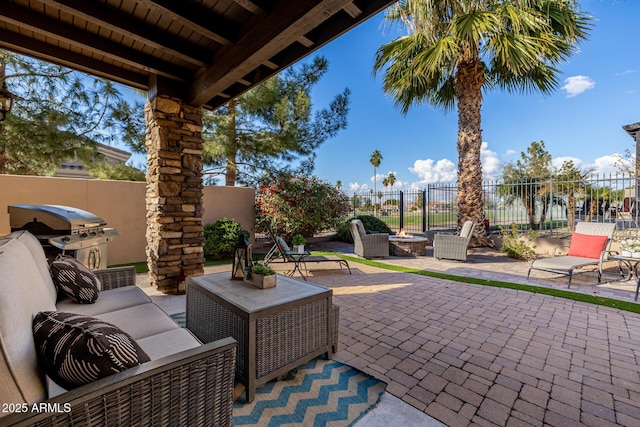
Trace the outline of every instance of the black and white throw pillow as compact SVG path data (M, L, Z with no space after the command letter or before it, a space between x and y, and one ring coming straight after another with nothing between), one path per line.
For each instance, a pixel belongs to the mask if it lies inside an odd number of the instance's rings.
M45 372L55 383L68 390L141 364L150 360L148 356L139 346L130 335L113 325L94 318L70 313L49 311L37 313L33 321L33 333L39 360Z
M101 283L94 273L74 258L70 257L60 257L51 264L50 269L54 283L60 292L79 304L92 304L97 300L101 287Z

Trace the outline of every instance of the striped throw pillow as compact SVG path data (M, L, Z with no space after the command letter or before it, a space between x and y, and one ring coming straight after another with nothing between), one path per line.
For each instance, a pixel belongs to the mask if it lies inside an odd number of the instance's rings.
M148 356L139 346L130 335L113 325L95 318L70 313L50 311L37 313L33 321L33 334L39 361L44 371L55 383L68 390L72 389L135 366L150 360Z

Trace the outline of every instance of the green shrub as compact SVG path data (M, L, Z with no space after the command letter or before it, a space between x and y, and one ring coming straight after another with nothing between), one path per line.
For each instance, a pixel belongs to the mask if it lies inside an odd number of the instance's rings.
M360 219L364 226L365 230L373 232L386 233L391 233L391 230L385 222L373 216L367 215L360 215L349 219L345 222L341 223L337 229L335 238L336 240L348 243L353 243L353 239L349 227L349 221L356 219Z
M502 236L502 245L500 250L512 258L526 260L532 259L535 255L533 241L536 239L537 235L534 230L530 230L526 235L519 233L517 224L513 223L509 229L500 227L500 232Z
M204 236L205 240L204 249L204 254L207 259L228 259L233 257L233 253L234 247L238 241L238 234L243 232L248 239L249 233L240 226L235 220L226 218L221 218L213 224L206 224L204 227Z

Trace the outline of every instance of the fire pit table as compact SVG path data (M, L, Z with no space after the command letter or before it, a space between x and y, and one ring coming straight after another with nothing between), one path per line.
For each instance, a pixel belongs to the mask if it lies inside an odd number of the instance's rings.
M413 236L410 237L406 236L402 237L398 236L389 236L389 247L391 256L407 257L418 256L426 256L426 247L429 243L429 239L425 237Z

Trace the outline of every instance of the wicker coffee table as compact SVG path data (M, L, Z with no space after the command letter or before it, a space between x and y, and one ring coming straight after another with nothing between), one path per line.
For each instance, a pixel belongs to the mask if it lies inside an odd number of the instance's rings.
M240 281L231 281L229 272L188 278L187 305L187 327L204 343L231 336L238 341L236 365L236 375L245 386L248 403L254 400L256 387L261 385L322 354L332 357L331 334L333 330L332 301L332 290L322 286L281 275L277 276L277 286L269 289L259 289L248 283Z

